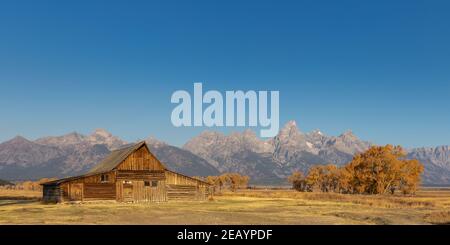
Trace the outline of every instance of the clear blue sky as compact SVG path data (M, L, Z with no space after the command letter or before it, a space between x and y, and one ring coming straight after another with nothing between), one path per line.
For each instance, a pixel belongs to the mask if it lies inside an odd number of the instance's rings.
M205 128L174 128L170 122L170 114L174 105L169 102L173 90L183 89L192 90L193 82L203 82L204 90L280 90L280 123L295 119L303 132L319 128L329 135L338 135L349 128L361 138L380 144L391 143L412 147L450 144L450 1L244 1L91 1L0 1L0 142L19 134L31 139L49 135L58 135L74 131L88 133L96 128L105 128L114 134L131 141L151 135L178 146Z

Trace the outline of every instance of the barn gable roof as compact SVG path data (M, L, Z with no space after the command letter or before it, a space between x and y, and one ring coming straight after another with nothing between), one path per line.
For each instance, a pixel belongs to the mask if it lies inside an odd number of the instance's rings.
M149 149L145 141L141 141L141 142L124 147L113 151L97 165L93 167L90 171L85 174L77 176L69 177L47 182L40 184L43 185L57 185L69 181L76 180L82 178L105 173L109 172L113 170L126 159L126 158L137 150L144 146L147 150L149 154L153 156L162 166L164 170L184 176L203 183L211 185L205 181L200 180L168 170L159 160L159 159L154 156Z
M108 172L112 170L116 167L122 162L131 154L143 146L147 144L143 141L136 144L126 147L112 151L109 155L98 164L91 169L88 173L89 174L101 173Z
M104 173L111 171L115 168L121 163L131 154L143 146L145 146L150 154L153 155L148 148L145 141L141 141L141 142L112 151L109 155L85 174L77 176L69 177L43 183L43 185L49 185L58 184L86 177ZM165 170L165 166L161 163L161 164Z

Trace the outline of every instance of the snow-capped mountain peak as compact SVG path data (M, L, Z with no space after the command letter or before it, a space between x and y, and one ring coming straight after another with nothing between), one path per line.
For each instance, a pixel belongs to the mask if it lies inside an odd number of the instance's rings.
M103 129L96 129L92 134L87 137L87 140L92 144L103 144L107 145L109 149L113 150L119 148L124 145L128 143L127 142L122 140L118 137L114 136L109 132Z
M290 120L292 121L289 121L281 128L279 133L278 136L281 137L291 137L296 136L301 133L298 128L297 125L297 124L294 120Z
M98 128L99 129L95 129L93 133L92 132L91 136L96 136L106 138L112 137L112 134L104 129Z

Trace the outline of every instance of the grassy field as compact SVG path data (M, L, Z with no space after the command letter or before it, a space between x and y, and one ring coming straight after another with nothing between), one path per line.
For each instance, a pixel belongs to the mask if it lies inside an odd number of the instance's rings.
M124 204L108 202L101 202L77 204L43 204L39 202L40 192L0 190L0 224L446 224L450 223L450 189L423 189L414 197L396 196L381 196L347 195L328 193L302 193L289 190L247 190L234 193L229 192L214 197L213 201L197 202L176 202L144 204Z

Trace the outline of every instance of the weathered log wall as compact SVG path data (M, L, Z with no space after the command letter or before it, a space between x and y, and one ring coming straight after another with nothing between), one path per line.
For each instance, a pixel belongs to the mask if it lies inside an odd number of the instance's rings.
M116 200L116 185L114 182L113 184L107 183L84 183L83 196L83 200Z
M120 181L116 182L117 194L117 201L122 202L163 202L167 201L167 194L165 180L159 180L146 181L142 180ZM156 186L152 186L153 182L155 182ZM147 181L147 186L145 185Z
M170 171L166 171L167 196L169 201L174 200L189 200L187 199L196 200L206 200L210 194L209 189L209 185L208 185L202 181L198 180L194 178L177 173Z
M158 170L154 171L136 170L118 170L116 176L117 174L117 181L122 180L160 180L165 179L165 175L164 171Z

